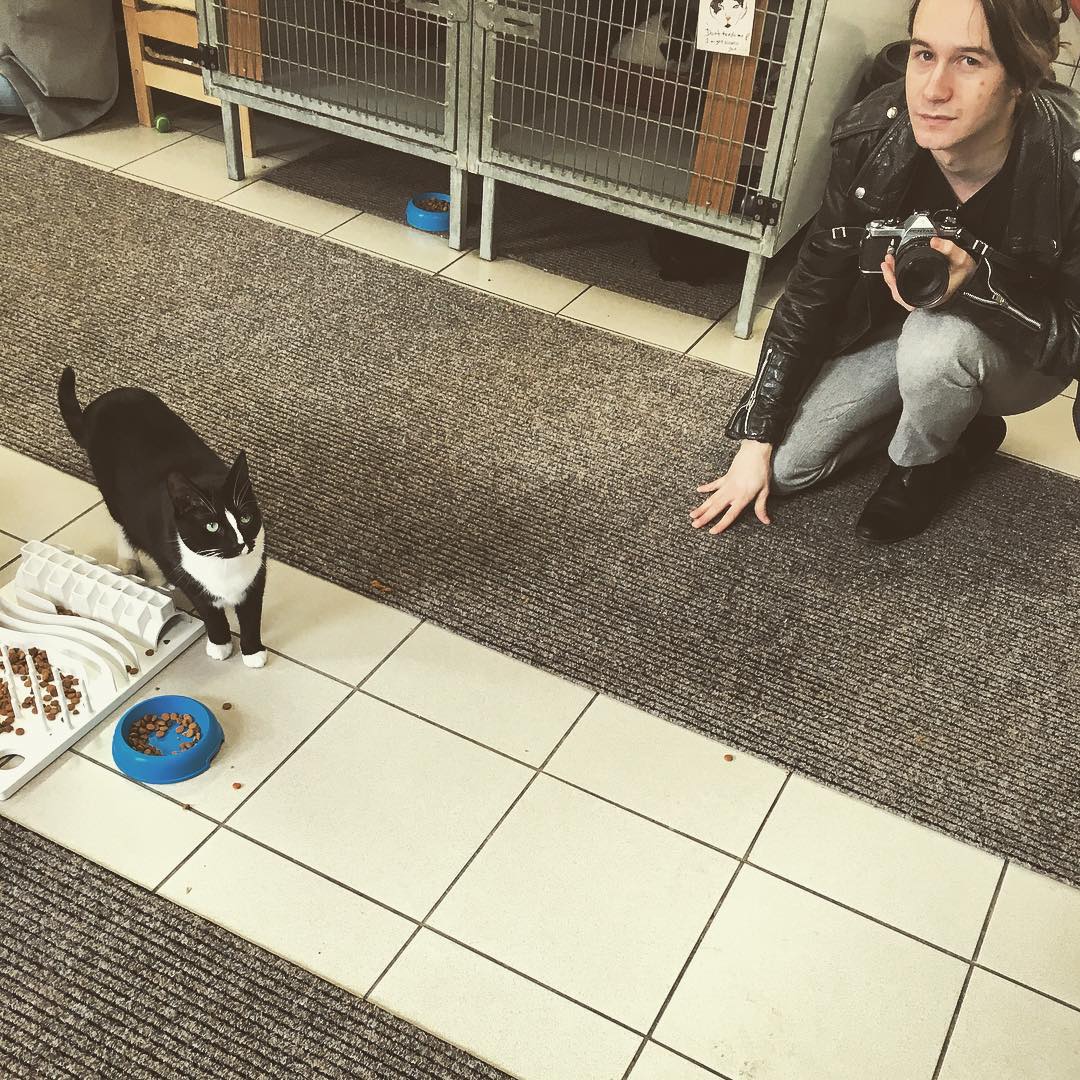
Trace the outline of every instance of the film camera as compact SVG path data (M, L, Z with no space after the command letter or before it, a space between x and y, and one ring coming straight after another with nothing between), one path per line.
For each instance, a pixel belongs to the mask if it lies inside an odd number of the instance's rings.
M912 213L904 222L898 219L872 221L864 228L841 227L831 230L834 239L861 238L860 269L863 273L881 273L880 266L890 251L894 254L897 290L902 299L913 308L926 308L938 303L946 294L950 278L950 265L947 257L930 246L933 237L942 237L953 242L977 259L981 258L988 249L959 224L954 214L945 210L934 215L926 210Z

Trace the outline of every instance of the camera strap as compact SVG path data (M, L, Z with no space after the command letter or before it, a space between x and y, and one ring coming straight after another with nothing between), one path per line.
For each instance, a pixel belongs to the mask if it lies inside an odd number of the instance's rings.
M996 266L1027 277L1033 277L1029 269L1018 260L1001 252L975 237L966 227L961 226L956 231L954 242L974 257L978 259L984 259Z

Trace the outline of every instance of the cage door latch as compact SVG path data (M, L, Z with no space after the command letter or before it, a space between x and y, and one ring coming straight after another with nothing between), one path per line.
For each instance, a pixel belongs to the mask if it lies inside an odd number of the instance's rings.
M539 40L540 28L540 14L510 7L487 0L476 0L474 7L474 20L476 25L484 30L530 40Z
M468 0L404 0L404 6L410 10L420 13L437 16L444 18L449 22L467 22L469 17L468 10Z

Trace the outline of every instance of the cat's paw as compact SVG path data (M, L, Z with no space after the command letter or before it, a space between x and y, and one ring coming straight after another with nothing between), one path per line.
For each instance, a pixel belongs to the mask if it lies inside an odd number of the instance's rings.
M141 564L138 558L124 558L122 557L117 559L118 568L123 575L128 576L142 576L142 569Z
M231 640L222 644L215 644L207 638L206 647L207 656L216 661L223 661L232 655L233 647Z
M250 668L260 668L264 667L267 661L267 651L263 649L257 652L243 654L243 661L246 666Z
M148 559L143 569L142 573L149 585L156 588L161 588L167 584L167 578L158 566L152 559Z

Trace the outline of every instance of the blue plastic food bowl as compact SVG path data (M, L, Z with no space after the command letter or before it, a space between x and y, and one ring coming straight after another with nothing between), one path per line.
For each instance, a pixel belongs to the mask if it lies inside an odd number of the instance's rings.
M123 773L133 779L150 784L168 784L190 779L207 770L224 741L222 728L213 713L199 701L182 695L160 695L142 701L128 708L117 722L114 731L112 750L114 762ZM175 724L171 724L165 737L150 736L150 744L162 750L162 756L143 754L128 743L127 736L133 726L147 714L159 715L163 713L190 714L199 727L201 734L200 740L187 750L180 750L180 744L189 740L175 730Z
M408 224L413 227L430 233L449 233L450 210L444 212L432 211L423 209L417 205L418 201L429 199L440 200L450 204L450 198L448 194L433 192L415 194L407 204L406 213L406 219Z

